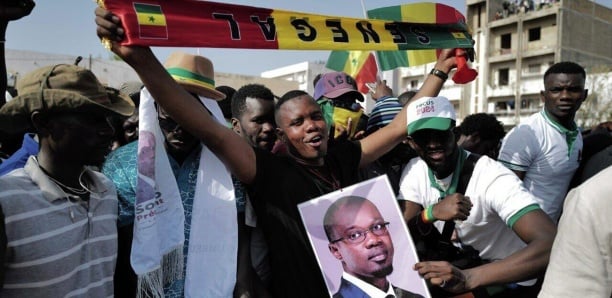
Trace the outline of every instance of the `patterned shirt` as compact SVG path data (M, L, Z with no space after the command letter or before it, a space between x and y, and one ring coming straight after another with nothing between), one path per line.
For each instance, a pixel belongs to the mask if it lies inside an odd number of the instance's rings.
M138 142L136 141L117 149L110 154L101 171L110 178L116 186L119 199L119 226L124 226L133 224L135 215L134 204L136 197L137 173L137 152ZM179 189L183 205L185 216L185 241L183 250L184 254L184 261L183 276L185 276L189 243L189 238L191 227L191 218L201 150L201 145L195 150L193 150L181 165L168 154L169 161ZM173 283L164 287L165 297L184 297L184 279L174 281Z

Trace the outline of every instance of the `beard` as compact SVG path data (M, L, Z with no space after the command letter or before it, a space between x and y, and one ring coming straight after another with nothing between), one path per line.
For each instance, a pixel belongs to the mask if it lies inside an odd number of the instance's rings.
M394 265L390 264L389 265L373 272L372 275L378 278L384 278L391 274L393 271L393 266Z

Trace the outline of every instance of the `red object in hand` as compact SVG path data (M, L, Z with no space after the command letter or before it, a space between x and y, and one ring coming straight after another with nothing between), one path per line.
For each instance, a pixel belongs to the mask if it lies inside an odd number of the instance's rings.
M457 70L451 79L457 84L464 84L468 83L472 81L477 77L478 73L475 69L468 67L466 57L467 56L460 54L461 49L456 49L456 54Z

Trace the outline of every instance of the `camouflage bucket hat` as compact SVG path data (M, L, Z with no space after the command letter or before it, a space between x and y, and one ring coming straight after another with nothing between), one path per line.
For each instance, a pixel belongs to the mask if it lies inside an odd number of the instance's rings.
M31 126L30 119L31 113L35 111L45 111L54 112L78 110L85 110L89 112L112 113L130 117L134 111L134 102L126 95L120 94L118 90L103 86L90 70L73 65L65 64L59 64L38 69L23 77L17 84L18 95L0 109L0 129L9 132L16 132L23 131Z

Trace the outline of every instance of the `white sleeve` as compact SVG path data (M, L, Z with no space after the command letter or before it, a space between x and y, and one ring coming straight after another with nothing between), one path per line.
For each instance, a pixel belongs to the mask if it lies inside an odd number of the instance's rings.
M503 165L512 170L521 171L526 172L535 159L537 154L542 150L537 142L537 138L530 126L526 125L519 125L512 129L503 139L498 159Z
M532 205L537 204L536 197L524 187L522 182L514 173L497 162L487 157L481 157L476 165L470 184L477 188L486 187L483 198L487 208L495 213L508 225L512 217L526 207Z
M424 182L422 178L422 170L418 162L421 159L417 157L408 162L408 164L404 168L400 180L399 194L398 195L397 200L405 200L413 202L425 207L426 207L423 197L422 188ZM429 185L429 183L425 181L426 185Z

